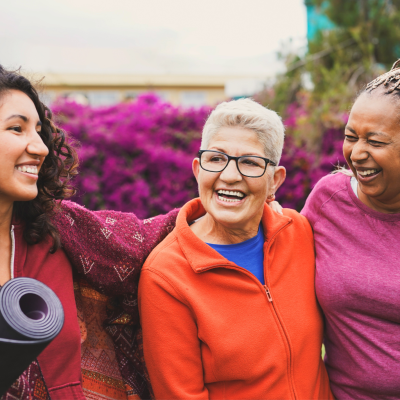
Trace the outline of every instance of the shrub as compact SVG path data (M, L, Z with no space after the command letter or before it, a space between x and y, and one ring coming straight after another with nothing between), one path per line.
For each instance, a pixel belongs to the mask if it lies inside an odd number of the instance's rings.
M81 162L80 167L80 175L76 182L78 194L74 200L92 209L110 209L133 212L141 218L145 218L167 212L175 207L179 207L198 195L196 182L191 169L192 161L200 147L201 131L205 121L211 109L207 107L196 109L186 109L164 102L152 94L144 94L133 102L120 104L105 108L94 108L66 101L60 101L53 105L53 111L57 115L58 123L75 139L80 142L79 154ZM322 147L322 157L311 154L302 143L298 144L291 136L287 137L281 164L287 168L287 178L276 198L286 207L301 209L310 190L319 178L330 171L340 158L341 146L337 131L327 132ZM288 123L295 124L295 116Z

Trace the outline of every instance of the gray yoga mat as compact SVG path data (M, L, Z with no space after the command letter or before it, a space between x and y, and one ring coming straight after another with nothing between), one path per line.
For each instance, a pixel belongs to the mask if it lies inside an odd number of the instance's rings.
M52 290L44 284L34 279L28 278L16 278L7 282L0 290L0 398L14 382L28 367L46 347L61 331L64 321L64 312L61 302Z

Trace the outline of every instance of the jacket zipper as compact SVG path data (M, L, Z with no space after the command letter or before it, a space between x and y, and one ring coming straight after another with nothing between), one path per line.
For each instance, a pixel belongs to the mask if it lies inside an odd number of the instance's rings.
M296 400L297 398L294 386L292 368L292 351L288 335L280 319L276 310L275 305L273 302L272 295L268 286L267 275L266 273L265 282L264 288L268 299L271 304L278 322L281 329L284 335L289 351L289 375L291 386L293 397ZM279 229L271 238L267 247L267 255L269 250L277 235L291 223L289 223ZM266 265L266 271L267 273L268 265Z
M218 264L211 267L207 267L201 270L201 272L205 272L205 271L219 267L227 267L231 269L237 270L247 275L253 279L258 286L261 286L268 299L269 303L271 303L273 312L277 320L277 324L280 328L283 333L284 338L286 339L286 343L289 349L289 357L288 355L289 363L289 378L291 386L290 388L292 392L293 398L295 400L297 400L297 397L295 393L293 380L292 373L292 359L291 352L292 354L291 347L289 341L288 336L276 311L271 292L267 285L262 285L258 279L251 273L247 270L241 267L234 267L230 265L224 264Z
M14 224L13 226L12 224L10 233L11 239L11 256L10 267L11 279L14 279L14 268L15 250L15 239L14 228Z
M263 286L266 293L267 297L269 301L270 302L272 303L273 301L272 296L269 289L265 284L264 286Z
M289 375L293 397L294 400L298 399L297 398L294 387L292 369L292 351L288 336L286 330L283 325L279 317L274 304L271 292L267 284L267 280L265 276L265 285L262 285L256 277L251 273L247 270L241 267L232 267L231 265L223 264L218 264L211 267L206 267L200 270L204 272L208 270L213 269L217 267L228 267L231 269L235 269L240 271L251 277L256 283L262 287L266 295L268 300L271 304L275 315L277 320L286 340L286 343L289 349ZM276 236L291 223L290 222L280 228L271 238L267 247L267 254Z

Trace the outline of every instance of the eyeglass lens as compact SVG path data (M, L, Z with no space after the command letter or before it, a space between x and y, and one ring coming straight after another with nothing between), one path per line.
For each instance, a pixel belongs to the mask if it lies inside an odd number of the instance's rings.
M238 162L239 172L244 175L257 177L263 174L266 168L266 163L264 159L256 157L248 156L244 156L239 158ZM223 170L226 166L229 160L227 156L223 154L217 152L211 151L204 151L201 156L201 162L202 168L212 172L219 172Z

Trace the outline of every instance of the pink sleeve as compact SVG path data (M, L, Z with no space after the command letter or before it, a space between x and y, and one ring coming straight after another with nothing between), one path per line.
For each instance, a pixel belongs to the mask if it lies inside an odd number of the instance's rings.
M53 223L60 233L63 248L74 266L96 290L104 294L113 296L128 294L132 301L136 303L139 274L144 261L156 245L161 242L174 227L178 210L176 209L167 214L144 220L140 220L132 213L125 213L114 211L91 211L73 202L63 201L59 210L52 218Z

